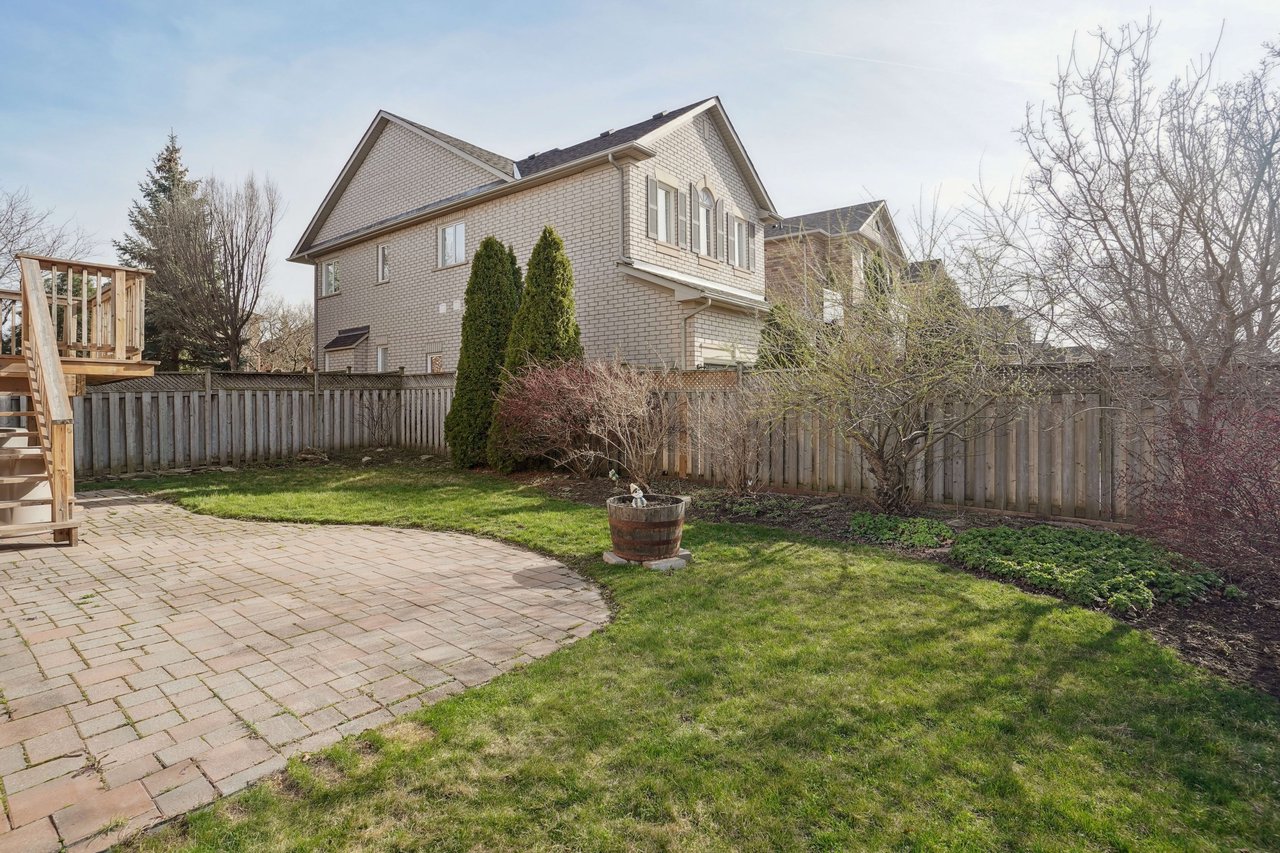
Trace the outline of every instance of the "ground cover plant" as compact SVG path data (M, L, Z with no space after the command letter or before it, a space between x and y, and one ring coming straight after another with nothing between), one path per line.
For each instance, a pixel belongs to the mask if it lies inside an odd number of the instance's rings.
M502 478L421 465L326 465L137 481L133 486L198 511L240 518L424 526L496 537L561 558L605 587L617 610L612 625L555 654L306 761L295 759L284 775L133 843L139 850L329 850L1266 849L1280 836L1280 702L1185 664L1141 633L1110 617L926 561L750 524L690 522L685 537L698 560L674 575L605 565L598 558L608 541L605 511Z
M995 527L970 529L959 535L951 554L963 566L999 576L1018 579L1086 606L1103 605L1118 612L1145 611L1164 601L1187 605L1223 584L1220 578L1189 560L1138 537L1102 531L1038 525L1023 528Z
M948 525L936 519L920 516L908 517L863 511L852 514L850 526L851 532L860 539L870 542L915 549L930 549L943 547L954 539L954 533Z

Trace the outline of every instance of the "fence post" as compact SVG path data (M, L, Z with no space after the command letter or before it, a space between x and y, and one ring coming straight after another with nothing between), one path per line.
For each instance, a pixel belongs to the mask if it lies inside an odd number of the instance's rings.
M405 402L405 367L401 365L398 370L399 376L394 394L395 403L393 407L394 414L394 446L399 448L404 446L404 417L406 409Z
M311 423L311 432L309 444L312 448L318 448L319 412L320 412L319 401L320 396L319 379L320 375L319 371L312 371L312 385L311 408L312 412Z
M1100 502L1100 516L1105 520L1111 521L1115 520L1116 487L1115 442L1114 415L1111 396L1108 389L1104 388L1098 393L1099 419L1099 442L1101 491Z

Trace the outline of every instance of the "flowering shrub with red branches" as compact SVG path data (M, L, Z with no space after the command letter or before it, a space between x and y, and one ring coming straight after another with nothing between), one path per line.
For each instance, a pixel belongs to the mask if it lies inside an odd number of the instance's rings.
M661 471L661 450L680 428L675 411L664 399L671 382L667 369L637 367L614 361L567 361L531 366L508 378L500 395L495 425L509 453L522 458L540 457L583 476L607 467L623 469L646 490Z
M1280 412L1247 402L1218 403L1197 418L1186 416L1175 420L1156 441L1156 457L1167 460L1168 476L1143 495L1143 532L1167 546L1216 569L1231 581L1257 579L1280 570Z
M588 427L592 403L591 374L583 361L566 361L531 367L507 378L499 398L494 420L504 448L513 458L546 460L556 467L563 467L582 477L590 474L596 461L580 451L589 444Z

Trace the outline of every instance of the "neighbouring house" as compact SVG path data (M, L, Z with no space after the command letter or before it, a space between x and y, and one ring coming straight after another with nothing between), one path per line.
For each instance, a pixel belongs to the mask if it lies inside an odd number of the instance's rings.
M908 262L896 227L884 200L874 200L849 206L784 218L769 226L765 232L766 292L770 300L798 303L817 312L819 303L825 319L831 322L841 319L848 300L856 301L865 295L868 279L869 260L874 255L898 274L890 278L901 278L907 274Z
M574 269L577 315L587 356L689 368L754 363L765 310L764 227L778 221L771 200L718 98L712 97L567 146L512 159L382 110L376 115L293 251L290 260L315 266L315 319L318 362L321 370L451 372L457 365L464 296L472 253L487 234L510 244L524 264L545 224L555 227L563 238Z

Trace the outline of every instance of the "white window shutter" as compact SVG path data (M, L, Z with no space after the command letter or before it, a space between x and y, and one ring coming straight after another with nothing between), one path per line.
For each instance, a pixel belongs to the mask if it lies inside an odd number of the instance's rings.
M647 179L647 230L649 238L653 239L657 239L658 235L658 201L657 182L654 177L650 176Z
M720 260L726 260L726 214L723 200L717 200L715 206L716 237L715 256Z
M676 202L677 214L676 218L677 222L678 245L682 248L689 248L689 197L685 192L681 191L674 194Z
M755 223L747 223L747 267L750 271L755 269L755 249L756 227Z
M689 248L696 253L699 249L700 239L700 203L697 189L691 182L688 197L689 235Z
M726 214L726 232L727 236L726 251L728 263L732 266L738 266L737 245L737 234L736 221L732 214Z

